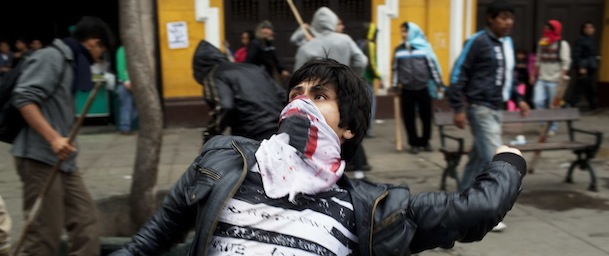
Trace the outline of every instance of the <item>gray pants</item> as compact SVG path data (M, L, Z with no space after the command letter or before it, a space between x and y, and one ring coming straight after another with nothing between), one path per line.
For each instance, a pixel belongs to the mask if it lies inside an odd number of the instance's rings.
M100 254L99 237L99 230L96 207L84 184L83 180L78 170L70 173L60 172L58 173L43 200L36 218L29 228L19 255L57 255L61 236L64 228L68 231L68 255L81 255L96 256ZM34 160L22 158L15 158L18 173L23 184L23 200L24 217L28 215L52 170L53 166Z
M0 256L8 256L10 252L10 235L12 222L7 210L6 211L6 206L4 200L0 195Z

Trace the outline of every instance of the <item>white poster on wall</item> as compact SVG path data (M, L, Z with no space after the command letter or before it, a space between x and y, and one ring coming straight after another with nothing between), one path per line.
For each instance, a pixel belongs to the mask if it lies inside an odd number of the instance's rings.
M184 21L177 22L167 22L167 31L169 46L170 49L188 48L189 43L188 40L188 36L187 23Z

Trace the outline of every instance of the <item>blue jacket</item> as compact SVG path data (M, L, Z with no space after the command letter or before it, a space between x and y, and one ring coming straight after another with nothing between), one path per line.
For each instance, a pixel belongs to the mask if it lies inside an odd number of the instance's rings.
M510 37L506 37L499 39L488 30L481 30L467 40L463 49L452 70L451 77L450 86L448 90L450 103L453 109L457 112L463 112L465 106L464 99L470 104L476 104L485 106L495 110L502 109L505 102L510 98L515 102L522 101L522 96L515 89L517 80L513 71L513 66L515 57L513 53L513 45ZM506 57L506 51L512 53Z

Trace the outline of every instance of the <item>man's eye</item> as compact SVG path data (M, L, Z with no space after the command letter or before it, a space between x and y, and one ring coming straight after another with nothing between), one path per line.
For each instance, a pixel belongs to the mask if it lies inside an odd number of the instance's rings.
M314 99L317 100L323 100L328 99L323 95L316 95Z

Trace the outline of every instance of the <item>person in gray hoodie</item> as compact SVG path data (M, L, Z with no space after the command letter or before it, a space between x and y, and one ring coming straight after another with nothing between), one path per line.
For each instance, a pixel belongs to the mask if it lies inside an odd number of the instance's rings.
M326 58L334 59L340 63L348 66L354 70L357 74L362 74L368 63L368 59L360 49L352 38L346 34L335 32L340 20L333 11L326 7L321 7L314 14L311 24L312 30L315 30L315 37L307 43L299 47L295 59L294 70L298 70L305 63L310 60L317 58Z
M39 194L52 173L57 171L56 176L45 194L37 214L28 229L24 231L25 238L21 250L15 255L58 255L61 236L65 228L68 233L68 255L99 256L99 228L95 203L87 190L82 177L76 165L77 146L67 137L75 121L76 112L73 93L78 90L86 91L91 89L93 85L90 66L95 60L99 60L113 44L113 37L108 25L99 18L86 16L76 24L71 36L63 39L55 39L50 47L38 50L25 60L24 65L12 96L12 103L20 112L28 125L21 130L13 142L12 153L15 159L16 169L23 184L23 204L24 216L28 216ZM54 169L54 165L60 161L59 171Z

